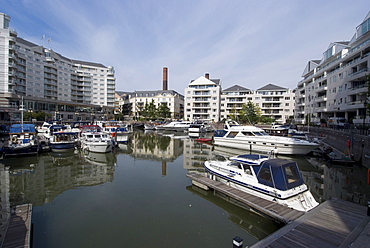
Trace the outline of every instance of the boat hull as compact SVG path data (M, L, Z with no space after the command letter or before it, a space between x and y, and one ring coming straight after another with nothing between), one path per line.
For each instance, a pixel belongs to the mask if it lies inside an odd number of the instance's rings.
M319 146L319 144L311 143L310 142L294 143L281 142L277 139L269 139L263 140L254 138L254 137L249 138L239 137L241 138L235 137L231 138L225 137L214 137L214 144L220 146L230 147L245 150L250 150L264 152L269 152L273 151L278 154L299 155L305 155Z
M52 152L69 152L75 150L75 142L66 142L62 143L54 142L56 143L51 142L49 145L50 148Z
M213 180L221 182L229 186L247 193L261 198L270 201L293 208L299 211L308 211L314 208L318 205L311 193L308 189L302 191L297 194L286 198L282 198L276 193L271 192L269 189L247 182L240 180L236 177L235 178L216 171L209 167L205 166L207 173L207 177Z
M17 156L18 156L37 155L40 151L40 146L38 145L29 145L31 146L23 147L5 146L3 148L3 155L4 157Z
M109 142L88 142L84 141L86 142L81 142L81 147L84 151L100 153L107 153L112 151L113 149L113 143Z

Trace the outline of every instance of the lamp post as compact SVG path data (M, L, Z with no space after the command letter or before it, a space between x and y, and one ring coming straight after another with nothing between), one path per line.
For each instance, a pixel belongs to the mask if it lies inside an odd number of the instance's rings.
M92 124L94 124L95 120L95 113L93 112L91 113L92 119Z
M58 111L55 111L55 116L54 120L57 121L57 117L59 113Z
M30 113L29 121L32 122L32 116L33 110L31 108L27 111Z
M365 124L367 113L367 98L366 96L364 103L364 109L363 124L363 135L365 135Z

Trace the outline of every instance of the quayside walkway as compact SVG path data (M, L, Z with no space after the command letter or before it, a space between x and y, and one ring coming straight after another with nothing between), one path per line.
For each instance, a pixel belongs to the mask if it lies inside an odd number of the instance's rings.
M209 187L228 196L243 203L256 211L271 217L274 219L286 224L296 219L304 214L304 212L298 211L274 202L266 200L239 190L229 186L221 182L215 181L196 173L188 173L187 176L191 179L193 184L204 189L208 190Z
M10 217L6 233L3 241L0 247L3 248L17 247L18 248L22 247L26 248L30 247L31 239L31 224L32 208L32 204L26 204L22 205L19 205L13 208L12 213Z
M274 233L250 247L256 248L265 247L275 248L320 247L369 247L370 239L370 218L367 214L367 207L357 204L338 199L334 199L326 201L309 212L301 212L261 198L254 196L233 188L223 183L215 181L196 173L188 173L187 177L191 178L194 185L207 190L210 188L229 196L247 205L255 210L279 221L286 223L286 225Z

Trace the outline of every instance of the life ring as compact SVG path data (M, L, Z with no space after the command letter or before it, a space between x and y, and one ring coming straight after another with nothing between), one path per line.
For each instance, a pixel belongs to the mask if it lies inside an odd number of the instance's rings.
M11 139L12 143L16 143L17 141L17 137L15 136L14 135Z

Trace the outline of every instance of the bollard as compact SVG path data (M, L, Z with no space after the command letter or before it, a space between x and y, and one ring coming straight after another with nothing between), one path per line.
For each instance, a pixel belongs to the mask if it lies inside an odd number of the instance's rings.
M367 216L370 216L370 201L368 201L367 208Z
M233 248L241 248L243 244L243 239L238 236L235 236L233 239Z

